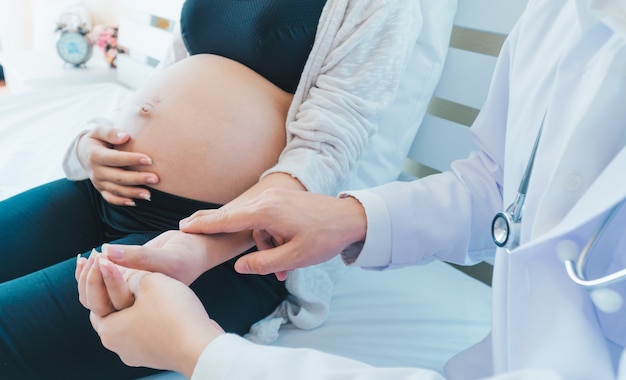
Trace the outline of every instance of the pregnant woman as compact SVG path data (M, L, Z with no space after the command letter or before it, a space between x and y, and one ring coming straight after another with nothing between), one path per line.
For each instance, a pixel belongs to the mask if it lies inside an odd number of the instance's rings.
M103 348L89 322L89 312L79 303L74 274L77 253L85 256L105 243L136 245L151 244L179 227L179 221L199 210L216 208L256 189L279 186L333 194L343 185L353 187L372 186L396 177L440 72L447 48L455 1L257 0L253 1L187 0L183 6L176 58L162 61L173 64L149 79L122 107L114 122L96 120L70 150L65 166L68 179L52 182L0 202L0 378L129 379L152 373L149 369L126 367L116 355ZM211 316L227 331L243 334L249 331L251 324L272 313L287 297L286 285L274 276L241 276L233 270L233 259L197 264L198 273L187 279ZM250 239L182 234L210 242L203 258L233 257L250 248ZM412 85L398 102L408 107L400 110L392 107L406 75ZM393 123L382 124L386 116L394 115ZM328 312L327 305L315 309Z
M75 260L67 260L68 256L85 252L106 242L144 244L163 231L176 229L179 220L200 209L218 207L234 198L258 181L262 172L274 165L285 144L285 118L292 95L280 89L244 65L220 56L201 54L180 61L156 75L129 98L121 110L114 126L117 130L130 136L128 142L115 148L125 152L139 152L151 158L152 164L126 168L130 171L147 171L159 178L159 182L143 188L150 193L150 199L137 199L132 207L113 205L102 198L89 180L73 181L62 179L23 193L0 203L0 212L2 264L0 270L0 379L40 378L53 372L52 378L72 378L97 370L97 374L86 377L115 379L140 376L146 372L125 367L114 355L102 348L89 323L88 311L79 304L72 275ZM224 263L199 278L191 286L203 299L211 313L235 333L246 334L251 324L272 312L286 295L284 285L273 276L240 277L232 269L232 263ZM52 347L65 347L57 354L38 355ZM68 358L65 367L59 364L61 358Z

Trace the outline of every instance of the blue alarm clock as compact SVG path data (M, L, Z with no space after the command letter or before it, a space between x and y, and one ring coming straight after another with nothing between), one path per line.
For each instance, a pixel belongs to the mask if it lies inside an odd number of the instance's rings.
M56 43L56 49L58 54L63 61L77 67L84 65L92 57L93 48L93 44L88 35L88 30L83 22L78 17L78 21L70 23L60 21L57 25L57 29L60 33Z

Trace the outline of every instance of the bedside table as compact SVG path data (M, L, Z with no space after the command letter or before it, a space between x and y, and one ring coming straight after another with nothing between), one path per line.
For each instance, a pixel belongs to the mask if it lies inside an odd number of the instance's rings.
M76 67L64 63L54 50L46 51L22 51L0 52L0 65L3 65L6 86L10 92L15 93L60 86L104 82L116 82L116 70L110 67L99 49L94 48L92 58L86 63L86 67Z

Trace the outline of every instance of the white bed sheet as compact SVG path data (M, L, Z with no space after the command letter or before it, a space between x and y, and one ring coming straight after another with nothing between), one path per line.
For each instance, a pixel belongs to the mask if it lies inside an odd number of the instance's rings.
M489 332L490 320L491 292L489 287L444 263L436 262L427 265L382 272L377 272L352 269L338 280L328 321L316 330L304 331L288 325L282 328L280 338L273 344L290 347L310 347L360 360L378 366L418 366L441 371L444 364L452 355L483 338ZM92 116L109 116L131 92L125 88L111 83L16 94L0 95L0 200L32 187L63 176L61 161L67 147L76 134L83 129L84 122ZM182 379L181 374L163 373L150 377L151 380Z
M351 358L382 367L403 366L428 368L442 372L444 364L453 355L485 337L490 328L491 288L443 262L433 262L426 265L379 272L351 269L339 279L336 285L328 320L317 329L306 331L287 325L282 328L275 345L290 347L308 347ZM150 376L149 380L176 380L185 379L182 375L174 373L164 373Z
M22 93L0 95L0 201L34 186L63 177L62 158L71 141L84 127L86 121L95 116L110 116L131 92L127 88L115 83L103 83L99 84L61 87L53 90L44 90Z

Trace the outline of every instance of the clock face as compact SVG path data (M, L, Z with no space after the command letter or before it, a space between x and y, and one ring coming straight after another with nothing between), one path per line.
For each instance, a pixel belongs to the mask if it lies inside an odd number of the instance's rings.
M64 61L77 66L87 62L91 56L92 52L92 46L87 37L78 32L66 31L61 33L57 42L57 50L59 55Z

